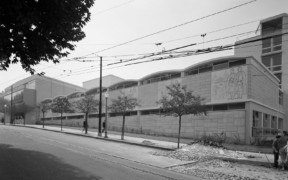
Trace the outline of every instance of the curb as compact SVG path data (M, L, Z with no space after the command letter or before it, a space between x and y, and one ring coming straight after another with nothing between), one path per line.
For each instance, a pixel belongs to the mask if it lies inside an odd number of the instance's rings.
M31 126L17 125L14 126L30 128L36 129L49 131L61 133L66 134L78 136L91 138L96 139L107 141L115 142L119 143L123 143L133 145L144 147L146 147L160 150L171 151L175 150L177 148L171 148L165 147L154 145L150 145L134 142L130 142L130 141L114 139L101 137L93 136L84 134L80 134L69 132L54 130L44 128L40 128ZM12 126L11 124L10 126Z

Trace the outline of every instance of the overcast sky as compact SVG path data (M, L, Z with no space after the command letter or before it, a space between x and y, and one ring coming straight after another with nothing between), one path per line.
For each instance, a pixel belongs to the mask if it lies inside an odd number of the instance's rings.
M282 13L288 13L288 0L200 0L108 0L96 0L94 6L91 10L92 14L90 22L83 28L86 34L86 38L77 43L77 47L67 58L63 58L59 64L55 64L41 63L35 67L38 72L45 72L45 75L54 78L77 85L82 86L82 82L99 77L99 56L103 56L103 76L111 74L118 76L125 79L138 79L155 72L174 69L182 69L201 61L223 56L233 55L233 51L227 51L187 57L165 60L154 62L148 62L135 65L123 66L135 62L146 61L150 59L133 60L128 63L119 63L125 61L140 57L144 54L155 53L195 43L199 44L180 50L189 50L205 48L233 43L238 40L254 36L260 20ZM12 65L8 71L0 71L0 92L15 82L31 75L22 70L20 65ZM74 57L84 57L90 62L81 62L70 59ZM134 40L148 35L152 35L151 36L135 41ZM248 4L235 8L234 7L248 2ZM130 41L134 41L123 45L118 45ZM212 42L207 42L216 39L222 39ZM207 34L204 38L200 34ZM112 63L118 63L114 65L109 65ZM238 26L234 28L227 27ZM167 30L160 33L159 32L163 30Z

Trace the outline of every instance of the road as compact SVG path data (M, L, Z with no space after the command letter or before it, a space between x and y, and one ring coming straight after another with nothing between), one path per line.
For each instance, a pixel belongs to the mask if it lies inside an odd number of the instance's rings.
M149 148L101 140L90 138L47 131L22 127L8 126L0 125L0 179L11 180L52 180L63 180L67 179L72 180L99 180L105 179L130 180L153 179L157 180L198 179L187 175L181 174L165 169L168 164L173 164L170 159L163 157L158 157L151 155L151 151L156 151Z

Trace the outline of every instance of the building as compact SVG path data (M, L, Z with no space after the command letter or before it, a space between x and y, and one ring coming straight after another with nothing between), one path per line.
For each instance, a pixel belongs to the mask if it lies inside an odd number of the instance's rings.
M124 80L113 75L103 78L103 92L109 92L108 104L122 93L128 94L138 99L141 105L127 114L125 131L129 132L169 136L178 136L178 118L161 116L157 102L166 92L166 86L176 82L186 86L196 94L206 98L204 102L208 111L207 116L199 116L187 115L182 117L182 129L181 137L194 138L225 132L229 140L249 144L260 138L272 138L279 131L288 129L287 115L288 111L288 67L287 54L288 44L287 40L288 18L287 14L282 14L260 21L261 35L235 42L235 56L222 57L205 61L180 70L169 70L153 73L139 79ZM72 102L79 100L86 94L93 95L99 99L99 79L83 82L84 88L79 87L53 79L45 77L33 77L25 79L13 84L13 88L6 88L5 93L5 99L13 98L13 102L21 107L21 103L25 105L25 111L16 110L18 115L24 114L26 119L34 124L40 117L48 124L60 124L60 115L49 111L43 118L38 113L37 106L38 102L50 102L54 98L61 95L66 97ZM75 126L81 126L85 114L77 112L64 114L64 125ZM108 129L120 131L122 124L122 117L118 114L108 112ZM98 128L98 112L92 112L89 116L89 126ZM104 102L104 93L102 93L102 97ZM31 111L28 107L33 107ZM18 96L20 100L18 104Z
M114 99L122 93L128 94L136 98L140 101L141 106L134 110L128 113L126 120L126 131L140 133L169 136L177 136L178 130L178 120L174 117L164 117L159 115L159 107L156 102L166 93L166 86L178 82L202 97L204 97L208 112L207 116L199 116L187 115L182 118L182 137L191 138L199 137L210 134L225 132L228 138L235 139L244 143L250 143L252 137L258 137L264 130L265 136L270 137L280 129L283 129L284 119L284 115L281 96L279 98L279 81L275 75L266 68L263 64L251 57L240 57L233 56L209 60L193 65L182 70L171 70L154 73L137 80L126 80L119 82L103 89L109 92L109 96L108 105ZM80 113L64 114L64 124L72 126L82 125L84 115ZM108 115L109 119L108 128L114 130L121 130L122 116L117 114L109 113ZM59 115L52 113L46 115L46 123L59 124ZM89 127L98 127L98 114L95 112L90 114L89 119ZM260 115L266 118L264 122L268 123L269 117L271 120L270 124L265 129L254 126L259 123ZM94 97L99 99L99 87L98 90L89 90L85 92L96 96ZM74 96L69 96L70 101L76 98L81 98L81 94ZM265 91L262 87L263 83L267 87Z
M280 81L279 86L279 92L281 97L282 95L284 100L283 104L285 116L284 129L288 129L287 117L288 113L288 50L288 14L280 14L260 21L259 29L260 31L260 35L250 38L246 39L236 42L235 55L240 56L247 56L247 55L255 57L255 59L262 63L267 67L268 71L272 72ZM268 124L264 122L266 121L263 111L262 113L260 110L260 122L257 124L255 124L256 128L266 128L272 121L271 117L267 117ZM262 90L266 89L265 85Z
M9 106L9 113L6 115L5 122L8 122L16 120L25 121L25 123L31 123L35 124L39 119L39 109L38 104L42 101L46 99L53 98L60 95L66 96L74 92L84 92L85 90L84 88L71 84L51 78L44 76L34 75L19 81L13 84L5 89L5 94L4 98ZM10 108L12 105L12 119L11 117Z

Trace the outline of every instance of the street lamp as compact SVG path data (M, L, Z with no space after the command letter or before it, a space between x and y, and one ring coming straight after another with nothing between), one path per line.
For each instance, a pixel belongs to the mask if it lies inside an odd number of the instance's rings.
M105 110L105 128L104 126L105 130L105 134L104 138L108 138L107 133L107 124L108 126L107 121L107 102L109 95L107 90L104 95L105 97L105 103L106 101L105 107L106 105Z
M4 124L5 126L6 116L6 110L7 106L8 105L4 104Z

